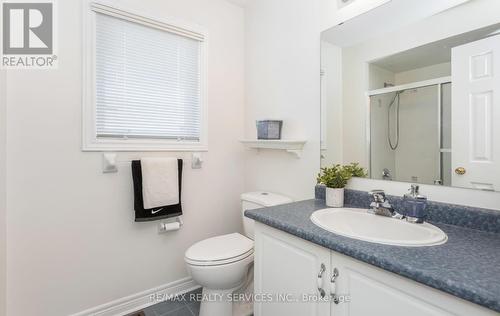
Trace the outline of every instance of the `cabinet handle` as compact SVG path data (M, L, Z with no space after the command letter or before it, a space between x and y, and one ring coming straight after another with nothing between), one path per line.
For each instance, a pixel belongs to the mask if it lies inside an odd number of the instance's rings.
M318 272L317 281L317 285L318 291L320 294L321 298L324 298L326 294L323 288L323 274L324 274L326 270L326 266L323 264L321 264L319 274Z
M334 268L334 269L330 282L330 294L332 299L335 304L339 304L339 300L336 294L337 290L337 286L336 282L338 277L339 277L339 272L337 268Z

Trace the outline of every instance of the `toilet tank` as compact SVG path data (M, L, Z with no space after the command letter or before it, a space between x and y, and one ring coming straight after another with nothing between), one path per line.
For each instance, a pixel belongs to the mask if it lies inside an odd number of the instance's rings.
M244 212L247 210L262 208L284 204L294 202L291 198L271 192L260 191L258 192L253 192L245 193L241 195L242 210L244 233L249 238L254 239L254 220L251 219L244 216Z

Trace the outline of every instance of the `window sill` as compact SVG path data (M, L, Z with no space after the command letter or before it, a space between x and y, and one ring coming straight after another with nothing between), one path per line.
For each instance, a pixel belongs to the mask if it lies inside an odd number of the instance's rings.
M193 143L185 142L157 142L153 141L149 142L117 141L95 141L97 142L84 143L82 147L82 152L105 152L109 151L116 152L195 152L208 151L208 146L205 144L197 142Z

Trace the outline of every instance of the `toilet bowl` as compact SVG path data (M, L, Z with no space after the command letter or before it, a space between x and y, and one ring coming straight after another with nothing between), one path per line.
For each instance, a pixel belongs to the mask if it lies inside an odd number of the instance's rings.
M276 194L265 192L242 193L242 208L245 236L235 233L205 239L191 246L185 253L185 261L193 280L203 287L203 298L200 308L200 316L233 316L233 298L232 294L253 280L252 266L254 257L253 251L253 229L254 221L244 216L245 210L267 207L293 202L290 198ZM246 315L234 315L235 316L248 316Z
M237 233L206 239L192 246L186 253L185 260L192 277L197 283L203 287L203 300L200 307L200 315L232 315L231 294L243 285L248 276L248 270L253 261L253 240Z

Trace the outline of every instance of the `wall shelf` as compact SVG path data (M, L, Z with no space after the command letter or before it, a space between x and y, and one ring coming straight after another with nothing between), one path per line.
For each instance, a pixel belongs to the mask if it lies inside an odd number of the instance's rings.
M283 150L289 153L293 154L298 158L300 158L302 153L303 148L306 142L305 140L258 140L255 139L251 140L240 140L246 147L259 150L262 149L279 150Z

